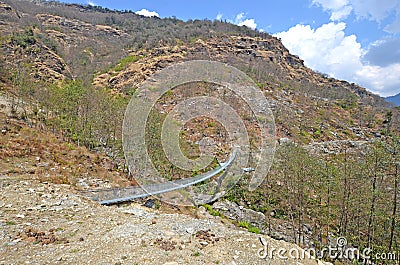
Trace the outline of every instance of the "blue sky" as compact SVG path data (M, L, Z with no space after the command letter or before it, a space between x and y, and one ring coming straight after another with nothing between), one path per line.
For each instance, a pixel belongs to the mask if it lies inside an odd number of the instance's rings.
M251 1L235 0L212 0L194 1L172 0L134 0L111 1L101 0L64 0L63 2L98 5L112 9L125 10L131 10L147 16L170 17L174 16L182 20L195 19L225 20L239 25L243 25L269 33L280 38L291 53L299 55L308 67L336 78L357 83L375 93L385 96L400 93L400 0L283 0L275 1L255 0Z

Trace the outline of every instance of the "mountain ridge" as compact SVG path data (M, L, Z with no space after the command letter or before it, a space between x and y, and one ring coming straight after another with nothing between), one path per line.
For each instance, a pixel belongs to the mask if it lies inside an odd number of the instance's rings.
M122 16L126 16L130 19L134 18L138 21L150 21L155 22L165 21L187 26L193 24L217 25L217 31L210 30L208 37L218 36L218 32L224 32L230 28L242 33L246 36L255 36L270 40L279 40L267 33L261 33L250 29L244 26L240 27L232 24L217 21L201 20L194 20L186 22L171 18L162 19L153 17L149 18L138 15L130 11L121 11L111 10L95 6L74 4L65 4L56 2L38 1L27 1L23 0L11 1L3 0L2 8L9 14L19 14L14 7L21 8L25 16L15 15L25 20L20 22L23 26L30 22L39 23L40 27L51 37L57 41L62 41L65 36L62 36L63 27L69 28L74 32L74 26L77 31L87 30L95 32L103 30L108 30L112 38L116 37L120 38L122 36L132 41L128 36L137 29L130 29L130 33L123 29L124 23L123 18L115 17L111 16L115 14ZM288 60L298 61L305 69L303 62L297 56L289 54L288 50L279 41L279 45L276 46L275 55L281 51L289 55ZM372 95L372 93L356 85L351 85L359 90L365 90L365 92L358 91L357 93L366 93ZM44 15L39 13L52 10L53 15ZM118 49L125 49L126 42L122 42ZM79 46L79 44L69 43L65 44L69 46ZM24 3L30 3L29 7L24 7ZM146 41L146 45L151 47L155 44L150 44ZM12 15L10 21L14 22L15 17ZM72 9L69 11L62 7L68 7ZM161 37L161 43L156 44L158 45L164 42ZM174 39L172 45L177 44ZM61 13L66 17L62 19ZM19 23L9 24L14 26ZM76 17L69 20L68 17ZM208 32L208 28L202 30ZM72 35L68 39L74 39ZM8 27L3 26L2 30ZM339 81L345 84L346 81ZM96 20L96 15L100 16ZM203 37L199 36L195 40ZM117 58L114 63L118 62ZM121 56L123 54L117 53ZM89 45L94 43L88 43Z
M392 96L390 96L385 98L386 100L387 101L396 105L396 106L400 106L400 93Z

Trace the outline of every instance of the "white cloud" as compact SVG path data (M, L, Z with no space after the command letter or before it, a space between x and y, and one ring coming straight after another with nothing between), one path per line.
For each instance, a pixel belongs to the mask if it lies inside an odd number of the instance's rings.
M321 5L322 6L324 10L339 10L348 5L348 0L312 0L312 3L317 5Z
M96 4L96 3L92 1L88 1L87 4L91 6L98 6L98 4Z
M159 14L158 13L154 11L150 11L146 9L144 9L134 12L139 15L141 15L147 17L159 17Z
M353 9L349 4L348 0L311 0L314 5L320 6L324 9L323 10L331 13L331 15L330 19L333 21L339 21L348 17Z
M256 24L254 19L247 19L242 22L237 25L240 26L247 26L247 27L252 29L255 30L257 26L257 24Z
M374 92L384 96L394 94L400 92L400 77L398 74L400 71L400 63L394 63L386 66L370 65L362 60L367 51L361 48L360 42L358 43L355 35L346 36L344 31L347 25L343 22L339 23L332 22L315 29L312 28L308 25L297 25L289 29L288 31L275 34L275 36L281 39L284 45L288 48L290 52L299 55L304 61L307 66L313 69L330 75L336 78L355 82Z
M245 26L250 28L254 30L257 28L257 23L256 25L255 19L247 19L245 13L239 13L236 17L234 23L235 24L239 26Z
M219 13L218 13L215 19L217 20L221 20L223 16L223 14Z
M354 7L354 12L358 18L365 18L373 20L380 22L396 9L399 11L400 5L398 0L379 0L381 1L373 0L351 0L351 3Z
M235 19L235 23L237 24L243 21L243 20L246 16L245 17L245 13L241 13L237 14L237 15Z
M399 9L398 14L399 14L395 20L390 24L389 24L384 28L387 32L395 34L399 34L400 32L400 11Z
M333 11L330 18L333 21L339 21L343 19L348 17L350 14L352 10L352 7L350 6L344 6L344 7L338 10Z
M386 20L385 30L390 33L400 33L400 1L398 0L325 0L312 0L312 4L320 7L331 15L331 21L341 21L345 19L353 12L358 19L367 19L381 23Z
M356 82L357 82L365 86L370 86L372 91L377 93L383 96L391 96L400 93L400 78L398 73L400 73L400 63L397 63L384 67L369 65L364 65L360 70L356 72Z
M388 37L385 38L381 39L370 44L367 52L363 56L363 61L364 61L372 65L376 65L385 67L391 64L400 63L400 38Z
M347 25L344 23L332 23L323 25L319 28L313 29L308 25L301 25L299 24L291 28L286 32L276 34L277 37L281 38L283 43L291 52L299 55L310 68L337 76L340 72L347 73L347 68L359 67L359 59L361 55L360 46L357 42L354 35L349 36L345 36L344 30Z

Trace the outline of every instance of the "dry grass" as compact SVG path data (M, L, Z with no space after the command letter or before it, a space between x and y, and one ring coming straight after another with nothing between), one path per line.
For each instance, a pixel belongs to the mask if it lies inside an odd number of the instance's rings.
M19 120L8 118L5 113L0 113L0 127L7 130L5 134L1 134L0 141L0 174L31 174L33 178L37 178L38 180L61 184L67 184L75 186L78 179L82 178L93 179L99 179L107 182L114 186L126 186L130 183L127 179L126 173L117 170L117 165L109 158L102 154L89 151L87 148L78 146L76 144L64 142L55 135L49 132L40 132L33 128L31 128Z

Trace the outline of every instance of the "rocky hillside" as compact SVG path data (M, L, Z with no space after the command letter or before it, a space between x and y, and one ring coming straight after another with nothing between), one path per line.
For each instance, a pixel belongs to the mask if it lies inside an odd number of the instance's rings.
M302 142L351 139L362 140L373 138L385 128L385 109L389 106L384 99L370 93L357 85L324 76L305 67L301 59L289 53L279 40L265 33L260 33L226 23L205 21L191 21L187 22L171 19L145 18L130 12L118 12L94 7L18 0L2 3L0 7L2 11L2 55L8 69L23 69L36 79L45 81L77 78L82 79L100 88L108 88L129 96L140 83L156 71L177 62L194 59L204 59L225 62L238 68L250 75L263 91L271 103L277 123L279 137L288 137Z
M107 157L71 143L66 143L53 134L44 132L10 116L10 100L0 94L0 120L6 120L6 125L2 129L0 140L0 260L1 264L24 264L28 261L33 264L209 264L265 264L266 260L259 256L259 251L266 243L269 248L295 249L301 251L297 245L275 240L265 235L260 236L238 227L229 219L211 215L204 207L196 208L176 208L149 200L143 206L139 201L118 206L101 206L81 195L80 191L89 188L123 187L130 184L120 169ZM325 264L307 258L300 260L295 259L283 260L275 256L271 261L275 264Z
M394 137L400 133L400 116L398 108L393 108L382 98L355 84L331 78L305 67L302 60L288 51L276 37L220 21L192 20L186 22L171 18L163 19L142 17L130 11L122 12L96 7L35 0L0 0L0 184L2 192L0 202L1 262L7 264L23 263L27 259L37 263L189 264L266 264L254 252L260 247L260 238L253 233L266 233L280 242L263 235L271 246L294 247L282 240L294 242L306 247L314 246L323 247L334 237L345 236L359 247L375 246L378 251L398 248L399 229L396 218L398 201L398 140ZM122 150L122 123L125 110L131 96L136 93L142 82L157 71L177 63L195 59L212 60L226 63L241 70L251 77L269 101L275 118L278 148L271 173L256 191L249 193L245 181L230 191L222 201L197 209L180 209L161 205L161 210L143 208L138 204L104 207L89 201L79 194L81 189L123 187L137 184L127 172ZM182 135L182 150L194 158L198 153L198 142L201 137L210 137L221 154L230 154L222 127L211 120L201 119L187 124ZM182 90L178 87L159 102L149 123L152 132L145 137L157 139L151 149L160 169L180 177L178 170L166 162L159 139L155 136L166 110L184 98ZM253 132L251 148L257 148L258 129L252 116L246 116L246 107L242 106L248 132ZM190 95L209 91L201 85L190 87ZM305 260L303 264L317 264ZM184 172L191 175L199 172Z
M296 56L290 54L277 38L227 36L219 36L204 40L200 38L190 43L135 51L131 51L127 58L132 62L123 65L119 64L104 73L100 72L94 78L93 84L98 87L107 87L119 92L126 94L138 87L141 82L158 70L178 62L195 59L203 59L224 62L237 67L251 76L263 91L270 102L277 122L279 137L287 137L305 142L348 139L361 140L370 139L384 127L384 108L388 106L383 99L354 84L326 77L311 70L303 65L303 61Z

